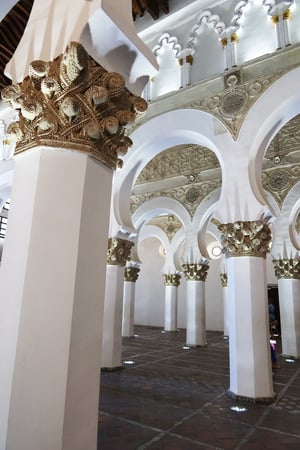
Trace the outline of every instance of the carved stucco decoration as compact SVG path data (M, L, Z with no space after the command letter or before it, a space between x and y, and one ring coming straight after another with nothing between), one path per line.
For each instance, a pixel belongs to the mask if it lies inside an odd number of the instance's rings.
M138 267L126 266L124 272L124 281L131 282L136 282L138 278L140 270Z
M180 278L182 277L178 274L163 274L164 284L166 286L173 286L178 287L180 283Z
M192 216L203 199L221 186L221 169L216 155L210 150L205 147L194 145L180 145L163 152L152 159L142 171L138 178L132 191L130 208L132 213L143 203L153 198L160 197L167 197L178 200L187 210L191 216Z
M209 266L208 264L196 263L198 264L182 264L182 266L186 279L190 281L200 281L205 282L207 277Z
M64 53L51 62L39 61L32 61L29 70L29 74L23 82L9 86L2 90L2 98L14 108L19 111L19 121L11 124L8 130L12 138L16 140L16 154L40 145L55 147L61 147L85 152L112 168L122 163L117 154L125 154L132 142L126 134L126 126L134 122L138 116L146 111L147 107L145 100L130 93L125 87L125 79L117 73L109 73L94 60L90 57L81 44L72 41Z
M238 222L223 224L219 224L218 228L222 234L221 238L223 250L227 257L236 256L253 256L266 257L266 253L270 252L271 232L269 226L261 221L236 221Z
M165 216L159 216L154 218L150 220L147 224L157 226L163 230L166 234L167 235L170 243L177 232L182 226L181 222L178 219L175 215L167 215Z
M279 279L300 279L300 259L280 259L278 260L273 260L274 269L276 277Z
M228 283L228 277L226 273L220 273L220 279L222 287L225 287L223 288L227 287Z
M254 80L243 82L241 73L242 69L233 72L224 77L225 86L224 90L210 97L200 99L184 105L183 108L191 108L209 112L222 121L222 122L231 133L234 139L237 139L240 130L244 120L248 112L259 97L277 80L285 73L292 68L285 70L279 71L275 74L267 76L260 77Z
M134 243L127 240L121 239L117 237L113 237L108 239L107 261L107 265L112 265L125 266L127 261L130 259L130 254L132 246L133 248Z
M300 179L300 114L288 122L277 134L270 144L265 155L262 169L262 182L264 189L272 195L280 207L282 207L284 201L289 192Z

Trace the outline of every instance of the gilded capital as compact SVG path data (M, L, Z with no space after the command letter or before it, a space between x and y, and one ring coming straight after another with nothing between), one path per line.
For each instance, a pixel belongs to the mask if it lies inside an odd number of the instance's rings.
M200 263L196 264L182 264L182 266L186 279L190 281L201 281L205 282L207 275L209 267L209 265L207 264L203 264Z
M11 139L16 142L16 154L38 146L43 146L72 149L86 153L112 168L122 165L119 156L126 153L132 142L126 134L126 126L133 124L139 115L145 112L147 108L147 104L145 100L130 93L125 86L125 80L120 74L107 71L93 59L89 55L81 44L72 41L64 52L51 62L47 62L39 60L32 62L29 68L29 74L23 82L11 85L2 90L2 99L19 112L19 121L12 123L8 129Z
M227 287L228 279L228 277L226 273L220 273L220 278L222 287Z
M280 259L278 260L273 260L274 269L276 277L279 279L300 279L300 259Z
M178 274L163 274L164 281L164 285L167 286L173 286L178 287L180 283L180 278L182 277Z
M108 242L107 259L107 265L114 265L125 266L130 257L131 248L134 246L133 242L115 237L109 238Z
M136 282L137 281L140 269L141 268L135 267L127 266L125 267L124 276L124 281L132 282Z
M266 257L266 253L270 252L271 232L269 226L261 221L236 221L238 222L223 224L219 224L218 228L222 234L222 238L221 238L223 247L226 257L239 256L247 256Z

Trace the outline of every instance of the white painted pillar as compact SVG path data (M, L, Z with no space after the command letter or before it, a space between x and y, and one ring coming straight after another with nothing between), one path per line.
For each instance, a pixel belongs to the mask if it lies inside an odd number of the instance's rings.
M112 170L83 153L63 149L35 148L15 157L15 172L8 226L0 273L1 287L0 310L0 449L45 450L52 449L93 450L97 447L98 410L103 302L105 278L108 223L112 177Z
M122 337L132 337L134 334L134 317L135 295L135 290L136 282L140 268L136 267L128 266L125 267L124 280L123 303L122 333Z
M121 359L122 343L122 322L123 300L124 276L124 269L126 262L129 257L131 248L133 244L126 240L115 237L109 239L107 265L106 281L104 307L103 328L103 335L101 365L102 369L109 370L116 370L122 367Z
M268 303L267 298L266 265L265 255L269 251L271 238L271 231L268 225L259 219L255 221L237 221L233 223L219 224L218 228L222 234L221 238L224 252L226 256L226 262L228 281L229 307L229 322L230 386L229 391L234 397L262 403L272 401L274 397L270 348Z
M229 301L228 282L228 278L226 273L221 273L220 276L221 281L222 285L223 308L223 330L224 338L229 336Z
M202 281L191 280L187 280L186 285L186 303L187 307L186 312L186 344L190 346L206 346L206 331L205 308L205 283Z
M265 259L261 257L245 256L227 258L228 279L230 328L229 332L230 354L230 392L237 396L261 401L272 399L274 395L273 388L269 336L268 312L266 284L266 274Z
M300 279L278 279L279 302L280 308L281 330L282 354L285 355L300 358Z
M165 306L164 329L166 331L177 331L177 291L180 279L180 275L176 274L164 274L165 294Z
M186 263L181 265L187 280L186 285L186 344L192 346L206 346L206 326L205 303L205 281L207 277L207 273L209 268L209 265L205 263Z
M190 81L191 67L193 63L193 56L190 49L184 49L180 54L178 60L181 70L181 87L184 88L189 85L190 85Z
M278 279L278 288L280 312L281 331L282 353L284 355L299 358L300 356L300 275L300 259L279 259L273 261L275 272Z

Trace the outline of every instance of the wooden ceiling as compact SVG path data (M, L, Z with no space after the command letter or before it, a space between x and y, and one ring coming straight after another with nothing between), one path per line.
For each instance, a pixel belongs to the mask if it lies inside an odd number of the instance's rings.
M4 70L7 63L11 58L22 36L30 14L34 0L19 0L17 4L10 11L0 24L0 90L12 82L4 75ZM169 0L132 0L132 12L134 20L136 20L140 17L144 16L145 13L150 15L155 21L160 17L161 13L166 14L169 12Z

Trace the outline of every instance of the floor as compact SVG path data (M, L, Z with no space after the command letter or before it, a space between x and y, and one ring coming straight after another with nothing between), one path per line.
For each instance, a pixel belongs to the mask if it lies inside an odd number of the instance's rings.
M279 356L280 369L274 370L274 389L277 395L275 401L268 405L259 405L241 401L237 402L228 396L227 391L229 385L228 362L228 341L218 332L207 332L207 348L185 348L185 330L166 334L162 329L138 326L135 329L136 337L123 339L123 369L115 372L102 372L101 377L100 410L99 417L98 450L183 450L218 449L277 450L300 450L300 361L288 362ZM277 350L281 350L279 340Z

